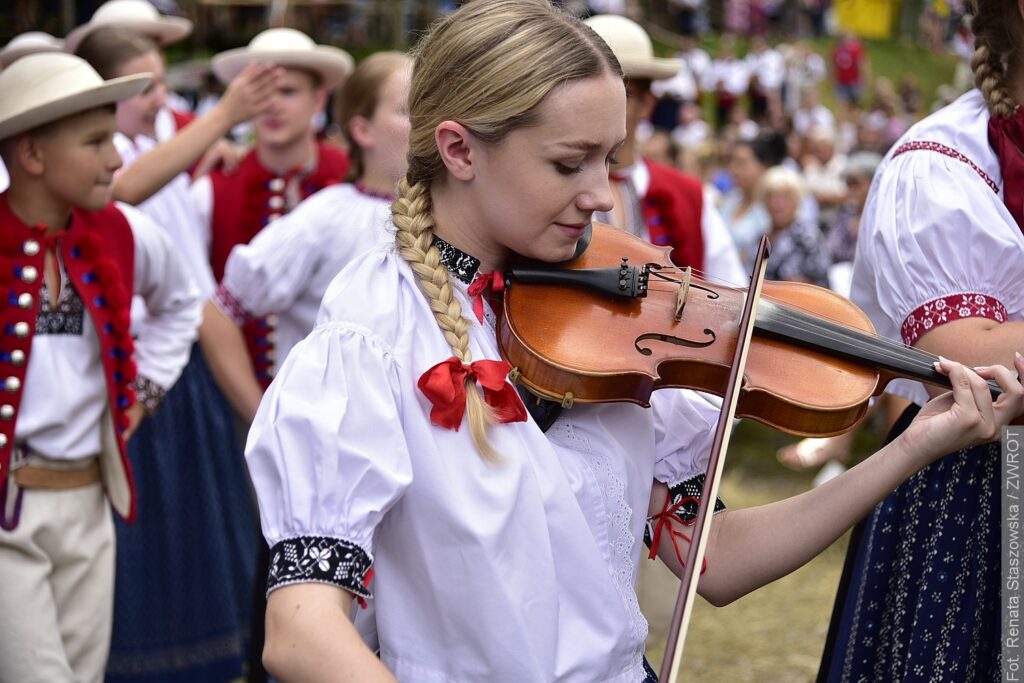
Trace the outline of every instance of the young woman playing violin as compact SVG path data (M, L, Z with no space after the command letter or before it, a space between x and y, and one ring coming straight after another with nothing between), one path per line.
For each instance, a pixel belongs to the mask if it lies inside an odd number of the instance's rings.
M952 356L973 365L1009 364L1024 340L1024 191L1024 110L1017 106L1024 101L1024 18L1017 0L977 0L971 12L976 51L972 62L977 88L910 129L895 145L876 174L861 220L851 297L869 315L879 333L931 353ZM877 507L855 533L819 680L1000 680L1000 491L1002 483L998 442L967 449L947 448L948 455L919 473ZM889 389L922 406L929 398L922 384L895 381Z
M594 212L611 209L607 169L625 135L625 96L620 65L595 33L542 0L474 0L439 22L419 46L410 92L410 164L393 209L396 244L365 253L338 276L325 296L317 327L289 356L261 403L249 436L248 457L271 554L265 662L272 675L288 681L629 682L656 680L642 660L647 628L633 591L647 513L660 510L672 487L693 486L705 461L711 413L698 397L678 389L655 392L650 410L626 402L579 405L563 412L545 433L526 412L499 353L487 288L514 253L548 263L571 257ZM903 436L838 480L797 497L754 510L723 511L715 518L700 593L722 605L797 568L825 547L903 480L947 450L994 438L1002 425L1022 411L1024 388L1002 367L973 371L943 360L954 390L929 404ZM681 569L667 537L659 553L675 570ZM997 381L1004 393L994 404L984 377Z

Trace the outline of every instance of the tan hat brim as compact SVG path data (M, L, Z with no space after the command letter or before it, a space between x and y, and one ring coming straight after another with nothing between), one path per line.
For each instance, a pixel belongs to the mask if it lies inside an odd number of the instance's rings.
M152 74L144 73L108 80L93 88L79 92L69 96L59 97L47 102L37 103L27 109L16 112L0 122L0 141L71 115L106 105L113 104L141 93L149 84L152 79Z
M342 49L329 46L318 46L312 50L303 50L272 52L253 51L246 47L233 49L216 55L211 62L211 67L215 75L225 84L229 83L235 78L251 63L266 62L273 63L281 67L306 69L317 73L321 78L323 87L331 89L337 86L354 69L354 59Z
M648 60L619 60L626 78L657 80L662 80L674 77L682 67L682 60L671 58L652 58Z
M135 33L151 37L159 46L163 47L174 44L188 37L193 32L193 23L185 17L163 16L155 20L128 20L112 22L88 23L82 25L71 31L65 39L68 52L75 52L82 40L97 29L108 27L120 28Z

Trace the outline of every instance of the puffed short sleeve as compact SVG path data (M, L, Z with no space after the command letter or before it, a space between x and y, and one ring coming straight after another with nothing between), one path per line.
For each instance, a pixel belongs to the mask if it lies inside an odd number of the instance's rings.
M318 262L326 257L323 242L330 227L324 223L335 217L337 208L325 204L324 199L330 196L319 193L301 203L291 212L272 222L256 235L250 243L234 246L227 260L223 278L214 297L223 310L228 311L238 325L254 318L285 310L303 293L309 288L309 281L318 268Z
M996 191L994 183L967 158L941 146L935 149L917 149L895 156L876 179L861 222L850 297L871 316L881 335L901 338L909 345L930 329L960 318L983 317L1002 322L1006 320L1007 310L1020 310L1024 293L1024 268L1016 267L1024 253L1024 238Z
M246 456L258 499L264 535L272 552L267 592L285 584L316 582L334 584L360 597L369 597L374 531L390 507L397 502L412 480L412 468L401 422L397 366L388 348L366 328L346 323L332 322L321 324L291 352L261 402L249 434Z
M655 433L655 479L667 485L670 491L665 508L685 524L690 523L696 516L701 497L712 444L720 410L718 400L693 391L664 389L654 392L651 399ZM645 532L645 540L649 545L654 533L654 518L650 518ZM726 509L721 499L716 499L713 512L719 512Z

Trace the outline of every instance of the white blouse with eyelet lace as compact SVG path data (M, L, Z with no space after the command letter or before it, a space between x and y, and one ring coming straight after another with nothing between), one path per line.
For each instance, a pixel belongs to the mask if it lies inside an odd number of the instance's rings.
M316 329L291 352L264 398L250 432L246 456L259 499L264 535L272 547L317 548L314 565L324 557L324 548L342 549L349 564L316 580L328 581L359 564L361 554L373 558L370 609L357 611L356 622L363 634L379 644L381 660L404 683L494 681L500 683L637 683L645 679L642 663L647 627L637 605L635 583L653 480L674 484L703 472L718 409L691 392L670 390L656 393L652 410L629 404L579 405L565 412L546 434L532 421L493 425L489 435L504 461L488 464L474 451L465 421L457 432L430 424L430 404L415 384L423 372L452 355L409 266L386 244L357 257L336 279L325 294ZM472 360L500 358L491 316L483 324L471 323ZM465 285L451 279L466 316L473 316Z

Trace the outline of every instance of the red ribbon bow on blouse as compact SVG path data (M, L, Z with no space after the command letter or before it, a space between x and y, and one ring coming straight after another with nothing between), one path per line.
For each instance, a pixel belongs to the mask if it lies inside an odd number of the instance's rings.
M507 361L482 360L467 364L453 356L432 367L419 378L418 386L433 406L430 413L431 421L439 426L458 431L466 409L466 381L471 378L483 389L484 401L492 408L496 420L501 423L526 421L527 412L515 388L506 379L512 367Z
M483 323L484 317L483 296L485 293L502 292L505 287L504 279L502 273L498 272L491 273L480 273L468 288L467 292L472 301L473 311L479 322Z

